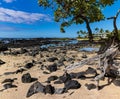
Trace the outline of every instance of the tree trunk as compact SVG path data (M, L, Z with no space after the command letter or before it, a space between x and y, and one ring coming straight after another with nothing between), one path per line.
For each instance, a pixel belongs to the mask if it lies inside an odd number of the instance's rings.
M114 17L113 24L115 32L114 33L114 39L118 41L119 37L118 39L118 29L116 23L116 19L118 18Z
M117 20L119 13L120 15L120 11L119 9L115 16L108 18L106 19L110 20L108 19L113 19L114 32L114 42L115 42L119 43L119 39L118 35L119 37L118 33L118 29L116 24L116 20Z
M80 17L85 21L87 30L88 30L88 37L90 42L93 42L93 38L92 31L90 27L90 24L88 20L85 16L81 15L78 16Z
M92 31L90 27L90 25L88 21L89 20L85 20L86 24L86 27L88 31L89 35L88 35L90 42L93 42L93 38Z

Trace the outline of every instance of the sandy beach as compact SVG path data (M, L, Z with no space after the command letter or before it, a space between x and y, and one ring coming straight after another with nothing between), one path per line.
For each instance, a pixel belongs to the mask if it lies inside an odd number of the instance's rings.
M21 80L22 75L26 73L30 73L32 77L37 78L39 79L37 80L43 84L43 85L47 85L45 82L45 80L46 82L48 77L53 76L55 75L59 77L59 76L63 75L65 67L64 66L58 67L60 68L56 71L49 74L44 74L43 71L47 71L46 69L42 70L40 69L41 65L40 62L41 62L46 65L52 64L54 62L51 62L45 61L46 57L55 56L54 52L53 51L49 52L42 52L33 57L34 56L27 55L27 54L9 55L0 54L0 59L6 63L2 65L0 65L0 90L4 89L3 86L2 82L6 79L11 78L9 79L17 78L17 80L16 80L12 83L18 87L6 89L0 92L0 99L57 99L82 99L80 98L87 99L119 99L120 89L120 87L118 83L117 82L118 86L115 85L116 80L109 85L107 85L107 79L106 77L104 81L100 81L100 85L104 87L102 89L98 91L96 88L89 91L85 85L88 84L95 84L97 83L91 80L94 79L90 77L93 75L85 75L89 78L83 79L74 79L77 80L81 85L82 86L78 89L70 89L67 93L59 94L53 94L53 95L41 93L41 92L35 94L30 97L27 98L26 95L30 86L35 82L27 83L22 83ZM82 56L82 52L71 50L69 50L65 52L66 56L71 57L75 57L75 58L74 62L78 62L83 59L80 57ZM6 74L4 73L13 72L17 70L17 69L22 68L24 67L26 63L32 62L34 59L35 63L33 67L29 69L28 69L22 73L14 74ZM91 67L96 69L98 67L95 65L86 65L84 66L68 72L69 73L73 72L75 73L85 71L89 68L87 67ZM64 84L56 84L52 83L55 81L51 81L51 83L54 87L59 88L63 88L64 86ZM95 53L88 53L87 56L90 57L91 57L97 54ZM65 66L68 66L72 63L66 61L64 62ZM57 57L64 54L59 54L61 53L60 51L58 56L57 54ZM40 55L41 53L42 55L42 56Z

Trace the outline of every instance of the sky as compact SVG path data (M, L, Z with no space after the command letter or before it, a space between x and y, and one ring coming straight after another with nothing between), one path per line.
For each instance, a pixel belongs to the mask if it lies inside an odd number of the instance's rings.
M77 37L77 33L75 33L79 30L86 30L86 28L85 24L79 25L75 25L75 24L65 29L66 31L66 33L61 33L60 30L60 23L55 22L54 20L53 11L50 9L45 9L39 6L38 4L38 0L0 0L0 37L15 38L27 38L46 37ZM105 20L107 21L103 21L90 24L90 25L93 31L96 27L102 28L106 30L107 29L111 31L113 30L113 25L112 20ZM120 7L120 0L117 0L113 6L103 9L103 12L107 18L108 17L114 16ZM120 15L117 20L117 25L120 30Z

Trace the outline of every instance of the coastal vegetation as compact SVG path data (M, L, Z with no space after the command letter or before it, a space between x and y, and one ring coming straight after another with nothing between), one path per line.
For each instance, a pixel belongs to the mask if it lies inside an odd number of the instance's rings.
M111 6L116 0L96 0L98 1L94 0L38 0L40 6L44 6L45 8L50 7L53 9L54 13L54 18L56 22L61 22L61 24L60 28L61 32L65 32L64 27L67 27L73 25L71 24L76 24L76 25L85 23L86 25L88 36L88 37L90 41L93 41L93 35L92 30L90 26L90 23L98 22L105 19L105 18L104 14L103 14L101 9L107 7L107 6Z

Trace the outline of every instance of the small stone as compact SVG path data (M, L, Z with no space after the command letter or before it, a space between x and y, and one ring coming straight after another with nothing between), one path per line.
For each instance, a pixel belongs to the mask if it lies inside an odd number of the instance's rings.
M96 85L94 84L85 84L85 86L86 86L88 90L95 89L96 89Z
M64 82L62 82L58 80L59 81L55 81L54 84L62 84Z
M62 83L64 83L70 80L71 80L71 78L70 73L69 75L66 71L63 75L64 76L60 76L59 79Z
M0 59L0 65L6 64L5 63L5 62Z
M88 55L84 54L83 53L82 58L87 58L87 56Z
M37 80L37 78L31 78L31 75L28 73L27 73L23 75L21 79L22 81L22 83L30 83Z
M32 79L30 74L28 73L27 73L23 75L21 81L22 79L22 83L31 83L31 81Z
M15 85L12 85L12 83L8 83L3 85L4 89L14 88L18 86Z
M25 68L29 69L33 67L34 66L33 63L27 63L25 66Z
M70 73L71 78L84 79L86 78L85 73L86 72L79 72L77 73Z
M54 64L48 66L48 70L51 72L53 72L57 71L57 66L54 62Z
M81 84L77 81L74 80L70 80L65 83L65 87L63 87L67 90L72 89L77 89L81 87Z
M19 69L15 71L16 74L20 73L24 73L22 72L26 71L26 69L22 68Z
M52 76L48 77L48 80L46 81L53 81L58 79L58 77L56 76Z
M54 60L58 60L58 58L56 57L50 57L52 58L48 58L47 61L52 62L56 61Z
M15 79L16 80L18 79L16 78L12 79L6 79L1 83L7 83L8 82L13 83Z
M51 74L49 72L45 71L43 71L43 74Z
M97 73L95 69L90 67L87 67L89 68L85 71L87 75L88 74L93 74L97 75Z

